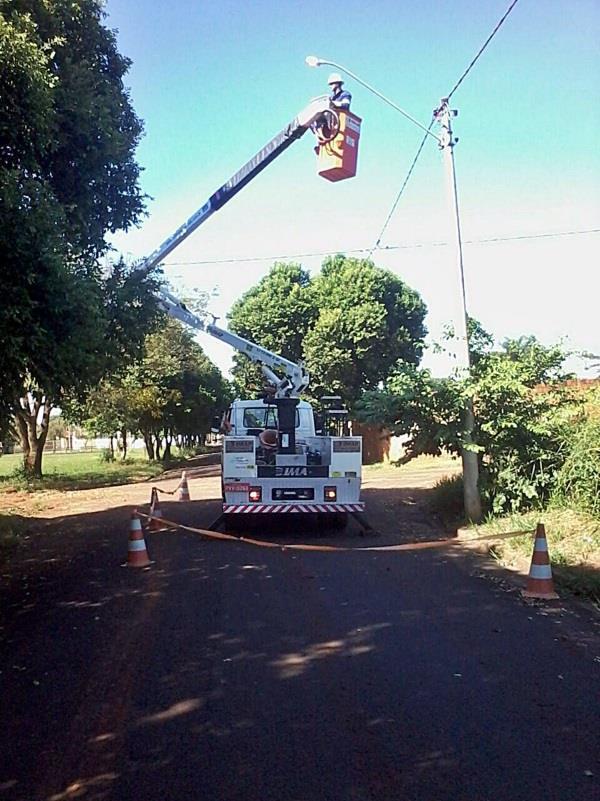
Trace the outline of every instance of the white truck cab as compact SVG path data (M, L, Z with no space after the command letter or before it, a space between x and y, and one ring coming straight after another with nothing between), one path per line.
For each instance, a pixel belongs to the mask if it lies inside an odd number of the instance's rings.
M230 408L227 416L232 432L239 436L256 435L267 429L278 430L278 414L276 406L265 403L261 400L235 400ZM300 400L296 409L296 439L300 440L315 436L315 426L313 410L310 403Z

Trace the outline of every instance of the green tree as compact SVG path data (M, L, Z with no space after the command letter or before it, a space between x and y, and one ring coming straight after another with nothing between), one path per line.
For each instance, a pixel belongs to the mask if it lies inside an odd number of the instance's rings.
M0 415L5 423L8 409L14 413L24 448L26 471L41 476L41 455L52 405L86 390L137 344L152 281L127 282L136 298L130 314L110 308L100 295L111 288L99 269L98 258L107 250L106 234L139 222L145 202L138 185L139 169L133 155L143 129L122 82L130 62L118 53L115 35L104 26L102 4L96 0L0 0L0 168L2 295L0 375ZM119 340L108 327L121 323L128 333ZM122 281L117 296L126 289Z
M378 268L371 261L352 259L339 255L324 262L321 274L312 279L298 264L275 264L269 274L235 304L229 317L231 330L295 362L304 359L311 374L311 395L337 393L352 404L362 391L385 379L397 362L417 364L423 349L425 307L418 294L392 273ZM263 381L258 370L242 355L236 355L235 362L236 391L242 396L250 397L260 391Z
M173 443L178 435L183 443L190 444L209 431L212 418L226 402L227 388L219 371L206 356L189 331L176 321L169 320L161 330L148 336L146 342L146 352L137 372L139 388L157 387L160 417L141 418L140 427L148 449L153 435L155 457L169 460Z
M126 444L128 432L143 437L149 459L169 460L173 443L177 441L180 446L193 446L210 430L211 420L230 400L229 388L218 370L206 356L189 331L176 321L167 319L160 328L146 337L143 354L126 372L102 383L75 412L73 416L94 434L112 437L119 435L122 442Z
M303 358L303 344L305 336L317 317L317 311L310 285L310 275L300 265L293 263L275 263L267 276L235 302L228 316L229 326L232 331L296 363ZM236 392L243 397L252 397L260 392L264 384L264 379L258 367L250 362L244 355L236 353L234 359L233 375Z
M418 293L410 288L392 272L376 267L370 260L360 260L339 255L325 260L321 273L313 280L311 289L319 315L304 339L304 354L311 377L311 390L314 395L337 393L352 406L363 391L373 388L386 379L397 363L417 365L421 358L426 331L424 324L426 308Z
M11 402L16 394L35 340L40 341L39 317L36 313L47 273L60 269L62 252L65 246L62 233L64 214L49 185L41 175L40 157L51 145L51 134L54 117L54 91L56 80L49 67L49 57L38 37L36 24L28 14L15 14L15 9L7 16L7 2L0 4L0 162L0 243L2 312L0 316L0 336L3 346L0 350L0 415L6 428Z
M127 456L127 437L129 432L135 431L136 425L135 411L132 405L133 393L122 375L117 375L110 378L104 379L86 395L85 400L81 403L69 404L67 415L71 421L76 421L84 427L85 431L93 436L109 437L110 458L115 456L115 441L119 445L123 461Z
M104 278L89 279L76 271L69 273L59 271L53 279L54 303L46 309L42 330L45 334L43 344L24 377L23 384L13 411L24 454L24 467L33 476L41 476L43 448L46 440L51 410L57 406L66 408L82 399L106 376L120 373L130 360L141 353L146 331L154 325L158 314L154 295L157 285L156 280L126 268L120 261Z
M10 128L16 119L20 126L12 134L7 158L16 168L32 170L39 182L45 182L64 211L69 250L74 253L102 254L106 249L105 233L127 228L141 219L144 199L138 184L140 169L133 156L142 133L142 124L133 110L123 79L131 62L118 52L115 34L104 26L103 2L95 0L0 0L0 10L11 51L0 53L3 65L2 97L6 89L11 100L9 106L3 105L1 131ZM10 55L15 50L14 39L20 40L20 53L27 47L27 60L16 65ZM16 73L21 81L16 85L9 79Z
M543 503L550 497L566 455L565 431L580 406L567 383L563 365L566 355L559 346L545 347L532 336L506 341L497 349L492 348L492 339L479 327L472 341L473 346L471 378L467 381L433 378L429 372L412 368L399 370L390 376L383 389L365 393L359 404L359 417L364 421L386 426L397 433L408 436L406 460L423 453L439 454L443 449L460 455L464 435L462 413L467 398L472 399L476 423L472 438L480 456L480 483L489 509L494 512L514 511Z

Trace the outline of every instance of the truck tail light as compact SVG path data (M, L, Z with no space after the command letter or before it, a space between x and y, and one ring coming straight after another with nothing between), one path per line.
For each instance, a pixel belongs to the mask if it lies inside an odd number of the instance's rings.
M249 500L253 502L257 502L261 501L262 497L262 487L250 487L249 492Z
M327 501L337 501L337 488L334 486L326 486L324 489L324 499Z

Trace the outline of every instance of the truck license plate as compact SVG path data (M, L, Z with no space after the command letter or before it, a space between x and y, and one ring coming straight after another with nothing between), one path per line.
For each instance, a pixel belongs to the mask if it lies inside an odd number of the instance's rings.
M246 493L249 492L250 485L246 483L231 483L229 484L225 484L224 487L225 492L242 492Z

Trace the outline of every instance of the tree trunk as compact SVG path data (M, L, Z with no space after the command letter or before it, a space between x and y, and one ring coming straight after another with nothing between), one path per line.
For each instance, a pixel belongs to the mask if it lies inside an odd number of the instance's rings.
M29 394L20 398L15 412L15 416L23 450L23 468L26 475L32 478L42 478L42 462L44 446L47 438L52 405L41 393ZM38 427L38 419L41 410L41 419Z
M111 434L109 438L109 451L110 449L111 460L114 460L114 436Z
M147 454L149 460L154 461L155 457L154 442L153 444L152 434L148 431L142 431L142 436L144 441Z
M161 445L162 441L160 436L157 432L157 434L155 434L155 452L156 458L157 460L161 460Z
M128 429L125 428L121 429L121 436L123 445L122 452L122 459L124 462L127 457L127 430Z
M20 415L18 411L15 411L15 418L19 435L21 446L23 453L23 466L24 470L29 458L30 451L30 447L27 426L25 417Z
M165 448L163 454L162 459L165 463L171 459L171 448L173 437L172 430L166 428L164 432Z

